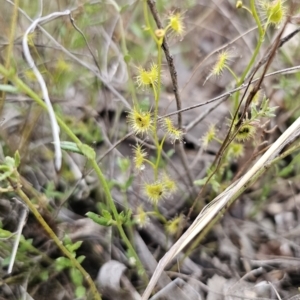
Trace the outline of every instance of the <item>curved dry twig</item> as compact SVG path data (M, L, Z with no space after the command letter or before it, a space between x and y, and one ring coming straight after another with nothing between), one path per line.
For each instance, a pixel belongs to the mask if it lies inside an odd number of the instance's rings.
M40 85L45 103L47 106L49 116L52 129L52 133L54 142L55 156L55 166L57 170L60 170L62 162L62 150L61 152L59 133L60 131L50 99L47 87L43 77L36 66L30 52L28 44L28 34L34 31L40 22L52 20L55 18L62 16L69 15L71 11L67 10L63 12L55 12L46 16L38 18L34 21L32 23L28 28L25 33L22 42L24 55L30 68L32 69Z

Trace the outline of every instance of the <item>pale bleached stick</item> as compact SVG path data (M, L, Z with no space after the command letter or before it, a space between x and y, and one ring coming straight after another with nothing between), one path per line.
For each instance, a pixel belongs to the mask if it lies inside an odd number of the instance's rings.
M161 274L166 266L188 243L192 241L195 236L202 232L209 223L221 212L235 200L253 181L255 179L266 169L267 169L271 161L279 154L283 147L300 135L300 116L273 144L266 152L243 177L232 184L209 204L204 208L189 228L162 258L159 262L153 275L142 297L142 300L147 300L155 286Z
M10 261L7 272L9 275L12 271L18 248L21 236L22 231L27 219L29 211L27 207L21 201L16 198L13 199L17 201L22 205L22 211L21 213L15 240L11 256Z
M55 166L56 170L60 170L62 162L62 153L60 145L60 140L59 135L60 129L57 122L55 115L49 96L47 87L43 77L36 66L30 52L28 44L28 34L34 31L37 25L41 22L53 19L60 16L69 15L70 11L68 10L64 12L55 12L44 17L37 18L28 28L25 33L22 42L24 55L29 66L33 71L38 81L42 91L43 98L47 107L51 125L53 138L54 142L55 158Z

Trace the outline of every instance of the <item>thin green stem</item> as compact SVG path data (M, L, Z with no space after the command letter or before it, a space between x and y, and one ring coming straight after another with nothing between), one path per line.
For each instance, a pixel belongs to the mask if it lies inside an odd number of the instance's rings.
M236 81L237 85L239 83L239 79L232 69L228 66L226 64L225 68L229 71Z
M167 135L165 134L162 140L157 149L157 158L155 168L157 171L158 169L161 157L163 146L165 140Z
M144 267L139 258L135 250L127 237L122 225L118 212L111 195L109 187L107 183L104 175L98 165L96 161L97 160L90 160L90 162L97 175L98 178L101 183L107 200L114 217L118 229L121 237L124 242L131 253L134 257L136 261L138 268L142 271L145 281L148 282L148 280Z
M157 42L158 52L158 59L157 57L158 65L158 76L157 89L155 95L155 102L154 121L154 125L155 133L157 144L157 156L155 172L155 178L157 181L158 174L158 170L159 162L161 158L162 149L165 138L165 136L160 144L159 144L157 135L158 111L159 102L161 87L161 73L162 55L161 44L162 40Z
M151 166L154 170L155 168L156 167L154 163L147 159L144 159L144 162L149 163L147 164L151 165Z
M154 207L155 211L146 212L146 215L150 215L149 216L153 215L160 219L165 225L167 223L167 219L160 213L157 207L157 205L154 205Z
M122 238L128 248L134 256L137 262L138 267L142 270L145 278L147 280L146 274L145 270L134 249L127 237L122 227L118 213L110 192L107 182L102 172L97 163L96 159L89 159L90 162L95 171L99 181L100 181L101 185L104 189L105 194L107 198L110 208L117 222L117 227ZM0 73L8 77L21 91L25 93L38 103L43 109L47 110L47 107L43 100L14 74L6 70L0 63ZM63 120L58 117L56 117L59 125L67 134L77 145L82 146L82 143L65 123Z
M155 34L151 25L148 12L148 7L147 2L148 1L144 0L143 4L144 16L147 27L158 48L158 55L157 59L158 73L157 83L156 85L152 84L152 86L154 97L155 102L154 113L154 124L153 128L154 136L154 142L156 146L157 150L157 156L154 171L155 180L159 179L158 178L158 168L161 157L162 147L164 145L159 143L157 132L158 130L158 106L160 97L161 87L161 76L162 54L162 44L163 40L162 38L158 39Z
M259 32L259 36L261 37L264 36L264 31L258 15L255 5L255 0L250 0L250 4L251 12L255 20L255 21L257 24Z
M95 299L100 300L102 299L93 281L90 276L76 259L73 255L73 254L69 252L46 222L34 205L20 187L17 187L16 192L18 195L25 203L38 221L42 226L43 228L55 243L57 246L67 258L69 258L74 267L76 267L81 273L89 285L94 298Z
M0 64L0 73L9 78L15 85L19 90L25 93L35 101L39 105L45 110L47 110L47 107L44 101L32 90L20 79L14 74L4 68L4 66ZM81 145L82 143L76 136L69 127L65 124L63 120L56 116L57 121L59 125L66 133L76 144Z
M242 6L242 9L244 9L253 16L252 12L251 11L248 7L244 6Z
M253 54L248 64L238 81L237 86L238 87L242 85L248 73L253 65L258 54L264 39L264 31L259 18L255 5L255 0L251 0L250 3L251 12L253 16L258 27L259 37L259 39ZM240 93L239 91L235 94L234 109L235 110L236 110L238 106Z
M152 28L149 17L148 11L147 0L144 0L143 6L144 16L146 22L147 30L149 30L150 33L155 42L158 44L158 39L155 34Z

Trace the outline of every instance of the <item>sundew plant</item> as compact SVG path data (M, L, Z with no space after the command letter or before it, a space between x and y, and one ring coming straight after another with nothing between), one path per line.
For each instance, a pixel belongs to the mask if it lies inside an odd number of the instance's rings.
M222 255L223 248L217 244L238 234L236 228L229 232L230 226L246 220L257 222L263 218L262 208L280 185L296 182L299 165L299 101L297 51L292 56L284 47L299 34L299 1L268 0L222 1L171 1L162 0L114 1L5 1L1 21L3 36L0 45L0 193L0 244L1 278L0 299L44 299L45 293L54 295L48 299L148 299L159 290L166 299L185 299L185 295L170 278L180 279L186 286L192 273L202 286L210 284L211 274L201 265L222 266L227 273L218 281L226 281L231 269L243 279L246 271L253 272L249 262L238 263L234 255L240 245L234 245L234 251ZM229 228L214 227L234 202L246 191L250 191L245 206L234 212ZM211 287L206 287L196 297L212 299ZM284 246L275 248L288 256L297 251ZM281 203L276 203L265 217L269 217ZM229 256L231 260L228 270L224 267ZM224 24L220 16L227 17L228 25ZM271 225L281 219L275 216L272 220ZM231 39L231 31L239 34ZM249 249L258 249L249 242ZM167 267L169 272L159 277ZM211 21L211 15L220 17ZM249 188L256 182L254 191Z

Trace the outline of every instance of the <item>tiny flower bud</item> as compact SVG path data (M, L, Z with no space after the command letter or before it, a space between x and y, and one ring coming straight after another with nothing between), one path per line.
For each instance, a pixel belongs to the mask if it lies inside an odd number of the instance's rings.
M163 29L157 29L155 32L156 37L160 39L164 37L165 35L165 30Z
M236 6L237 9L242 8L243 4L242 1L237 1Z

